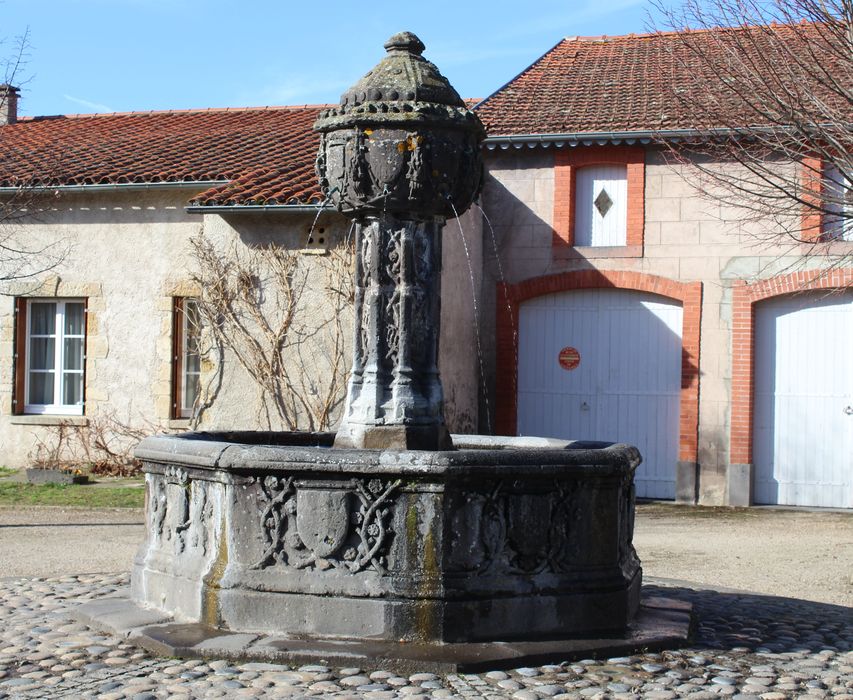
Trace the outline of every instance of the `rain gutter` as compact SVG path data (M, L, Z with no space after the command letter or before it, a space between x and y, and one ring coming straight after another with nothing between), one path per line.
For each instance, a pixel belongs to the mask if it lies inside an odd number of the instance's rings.
M295 212L316 212L323 207L318 203L316 204L305 204L283 205L279 204L269 205L189 205L184 208L189 213L199 213L203 214L208 213L214 214L237 213L245 213L280 212L284 211Z
M617 144L644 144L664 140L677 141L690 138L731 135L735 130L698 131L687 129L683 130L623 131L601 132L590 132L543 134L519 134L500 136L488 136L483 143L488 150L506 150L510 148L520 149L525 147L532 148L539 146L546 148L552 146L559 148L567 146Z
M230 180L215 180L211 181L182 181L135 183L100 183L67 185L7 186L0 187L0 194L12 194L24 191L44 192L42 191L75 192L125 191L163 190L175 188L206 188L217 185L227 184Z

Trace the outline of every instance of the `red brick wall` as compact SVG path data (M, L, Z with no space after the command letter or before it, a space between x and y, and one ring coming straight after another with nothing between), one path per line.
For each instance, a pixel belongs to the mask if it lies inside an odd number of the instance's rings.
M806 203L802 204L801 231L802 240L818 242L822 235L822 213L812 208L807 202L811 202L815 205L819 206L822 189L822 173L823 164L821 158L804 158L801 169L802 186L804 190L803 199Z
M683 307L681 404L679 461L697 461L698 444L699 392L699 350L701 327L702 282L683 283L657 276L627 271L584 270L537 277L514 284L499 284L497 292L496 345L496 434L513 435L517 432L518 320L520 304L529 299L548 294L571 290L597 288L627 289L658 294L681 302Z
M641 147L592 146L588 147L564 147L555 153L555 173L553 223L553 245L559 248L572 247L574 242L575 181L578 168L591 165L606 164L626 165L628 199L627 204L627 217L626 246L642 246L644 226L645 150Z
M828 271L802 271L779 276L749 284L743 281L735 282L733 291L732 334L732 372L730 438L730 462L734 464L752 464L753 401L754 383L754 328L755 304L762 300L781 295L812 290L827 290L847 288L853 286L853 267Z

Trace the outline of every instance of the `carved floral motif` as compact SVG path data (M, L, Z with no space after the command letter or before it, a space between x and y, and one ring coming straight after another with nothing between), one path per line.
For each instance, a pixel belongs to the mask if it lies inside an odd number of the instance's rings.
M385 359L386 363L390 370L396 368L399 362L401 327L401 295L399 289L395 289L386 294L386 302L384 311L385 315L385 344L386 348Z
M260 493L263 504L260 523L266 546L262 556L252 568L263 569L278 564L297 569L329 570L333 569L357 573L370 568L381 574L386 572L388 547L393 533L389 523L392 508L391 497L400 484L399 480L386 482L379 479L353 480L346 489L315 489L295 485L292 477L269 476L260 482Z
M429 298L426 292L421 287L414 287L411 292L412 300L412 316L411 331L412 339L411 348L412 364L418 369L428 365L433 355L434 336L430 331L431 312Z
M354 357L354 374L359 374L368 362L371 346L370 316L372 305L365 302L365 298L370 294L372 261L371 257L372 241L369 229L360 228L358 232L358 247L356 255L356 308L355 321L356 327Z
M179 467L170 466L165 469L162 477L153 477L150 485L149 506L149 518L151 530L156 544L169 543L177 554L184 552L187 548L200 549L202 555L206 555L208 548L208 531L212 517L212 505L208 497L207 488L204 483L191 480L187 471Z
M209 499L207 485L195 480L192 487L190 526L190 546L201 550L201 555L206 556L208 552L208 540L212 517L212 504Z
M423 285L430 285L434 277L433 273L434 269L432 249L433 243L427 231L422 227L418 227L414 233L414 280Z
M570 573L579 557L578 540L574 533L581 511L577 482L555 481L553 490L539 493L519 493L515 485L502 482L493 483L487 490L466 495L466 507L457 510L459 517L454 526L456 537L454 548L459 554L451 557L453 570L479 575L494 574L534 575L544 573Z
M350 142L352 149L352 153L349 160L348 180L347 184L351 186L354 196L359 199L367 197L371 191L371 178L366 155L366 149L363 135L360 129L356 129L353 138Z
M155 540L158 544L163 535L165 523L167 505L166 498L166 485L164 480L156 477L151 477L149 484L149 510L150 530L153 534Z
M425 157L426 149L422 147L425 138L415 133L410 133L407 137L406 142L410 156L408 160L406 173L409 189L409 197L416 200L421 196L424 190L424 178L423 174L425 166Z
M401 227L397 227L389 230L385 246L385 254L384 259L385 263L384 270L387 282L396 286L400 285L402 281L402 268L403 248L402 237L405 230Z

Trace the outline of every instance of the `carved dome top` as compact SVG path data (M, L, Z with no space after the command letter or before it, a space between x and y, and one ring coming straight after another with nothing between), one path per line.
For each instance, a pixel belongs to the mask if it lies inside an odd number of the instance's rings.
M339 106L322 111L314 129L325 132L357 125L387 125L392 128L405 123L405 128L425 123L474 130L482 132L483 128L476 116L467 109L463 100L435 65L422 57L425 46L417 36L410 32L402 32L391 36L384 45L387 53L374 68L342 95Z

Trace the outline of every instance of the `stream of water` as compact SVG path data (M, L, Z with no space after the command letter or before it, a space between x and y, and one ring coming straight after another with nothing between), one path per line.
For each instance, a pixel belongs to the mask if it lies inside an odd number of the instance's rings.
M460 237L466 258L471 284L474 316L476 335L476 344L478 356L481 386L486 416L487 426L492 426L490 406L488 395L486 391L486 384L484 360L481 341L481 332L480 317L475 278L469 248L458 213L454 204L450 200L450 205L455 215Z

